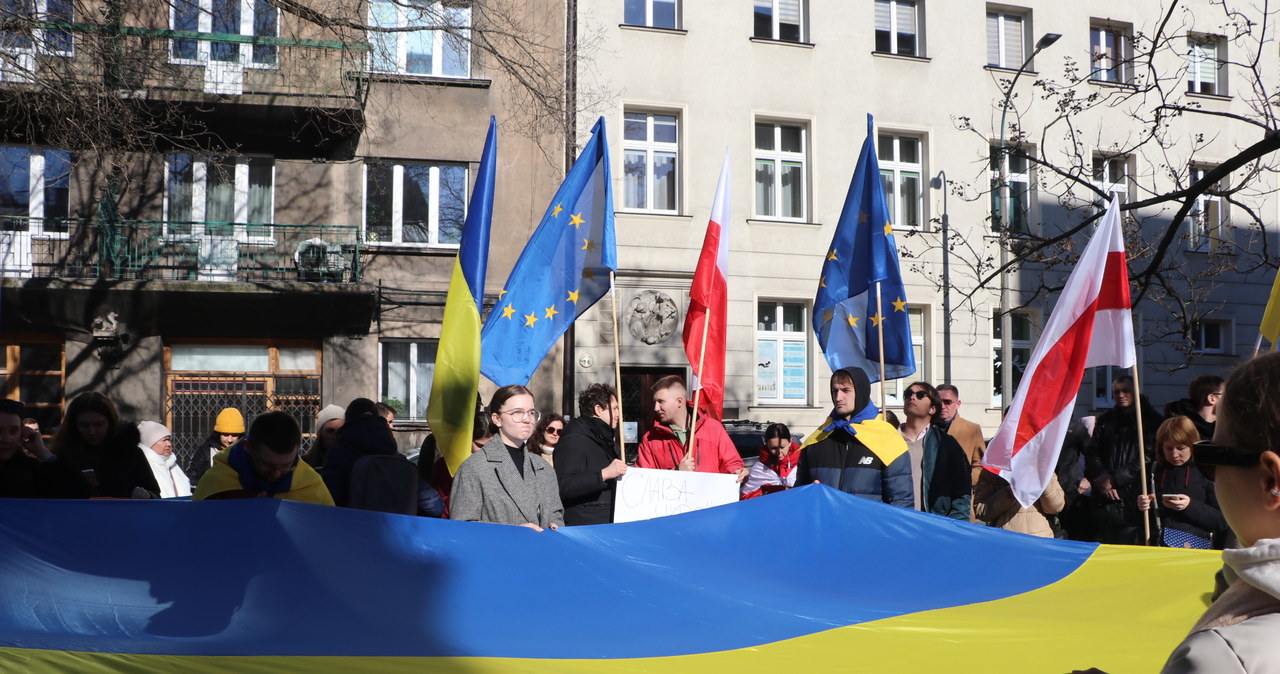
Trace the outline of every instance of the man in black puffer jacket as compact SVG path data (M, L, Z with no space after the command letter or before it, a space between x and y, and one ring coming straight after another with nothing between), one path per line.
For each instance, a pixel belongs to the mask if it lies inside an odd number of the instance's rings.
M613 522L613 508L617 479L626 472L628 466L619 458L614 433L620 417L618 399L612 388L604 384L592 384L578 394L579 416L569 422L554 454L556 471L566 525L603 524Z
M1115 379L1112 391L1116 406L1098 416L1093 435L1093 452L1086 458L1086 476L1091 481L1099 543L1141 545L1144 513L1138 509L1137 496L1147 492L1140 477L1142 464L1138 443L1137 420L1133 380L1131 376L1123 375ZM1146 449L1147 476L1151 475L1155 435L1160 419L1159 415L1145 398L1141 401L1143 416L1143 445Z

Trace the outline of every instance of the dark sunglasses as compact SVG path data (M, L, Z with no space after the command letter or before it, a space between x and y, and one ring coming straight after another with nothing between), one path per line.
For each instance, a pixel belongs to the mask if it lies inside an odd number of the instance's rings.
M1206 440L1193 443L1193 457L1196 464L1204 469L1206 475L1211 481L1215 476L1214 467L1220 465L1240 467L1251 467L1259 463L1262 453L1226 445L1221 445Z
M556 435L560 435L562 429L554 427L547 427L544 432L548 434Z
M908 398L914 397L918 400L922 400L930 396L926 390L918 390L908 391L907 394Z

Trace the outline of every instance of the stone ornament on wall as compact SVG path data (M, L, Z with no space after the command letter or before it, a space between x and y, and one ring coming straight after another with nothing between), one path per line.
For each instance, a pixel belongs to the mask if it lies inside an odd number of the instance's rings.
M679 320L679 308L675 301L664 293L653 290L643 290L634 295L629 304L625 319L627 327L634 338L647 345L656 345L667 341L676 331Z

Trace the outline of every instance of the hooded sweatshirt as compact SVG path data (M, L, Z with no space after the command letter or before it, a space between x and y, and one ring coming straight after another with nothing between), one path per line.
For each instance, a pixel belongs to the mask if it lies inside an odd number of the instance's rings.
M1199 672L1280 672L1275 636L1280 630L1280 539L1264 539L1247 548L1223 550L1224 572L1230 586L1209 608L1184 641L1174 650L1162 671L1168 673Z

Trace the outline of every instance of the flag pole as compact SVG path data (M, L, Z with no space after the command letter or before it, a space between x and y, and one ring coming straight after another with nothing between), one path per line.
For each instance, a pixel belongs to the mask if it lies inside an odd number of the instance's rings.
M1141 483L1145 492L1147 483L1146 460L1144 441L1144 430L1142 412L1142 400L1140 392L1138 364L1135 359L1133 367L1133 379L1134 401L1136 413L1139 455L1140 459L1139 463ZM1149 511L1143 511L1143 528L1144 534L1143 545L1150 545L1150 522Z
M886 386L884 329L883 326L884 318L881 314L882 303L881 290L881 285L879 281L876 282L876 301L877 315L881 316L877 324L879 345L880 390L880 394L881 402L880 406L882 413L885 409L886 401L885 384Z
M693 415L691 419L689 433L689 450L686 455L686 459L690 454L694 455L695 468L697 463L695 439L697 415L699 411L700 399L702 392L702 377L705 366L705 354L711 314L711 309L708 305L703 316L703 327L699 355L698 371L696 375L698 382L698 387L695 391L694 398Z
M615 392L619 401L619 414L616 420L617 426L616 436L618 445L618 458L626 464L626 459L621 408L622 384L621 380L620 361L618 306L616 287L616 272L610 269L610 294L612 309L612 322L614 353Z
M1251 358L1256 358L1260 351L1262 343L1263 336L1260 330L1256 339L1255 344Z

